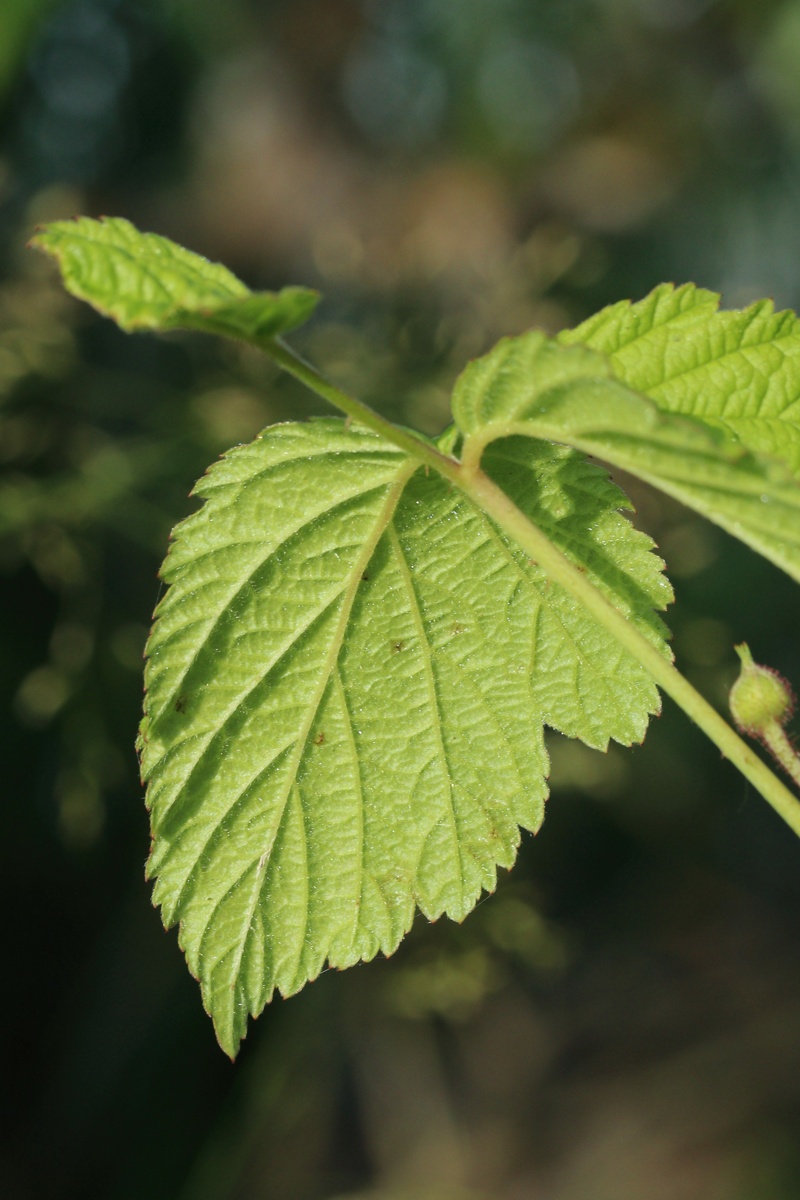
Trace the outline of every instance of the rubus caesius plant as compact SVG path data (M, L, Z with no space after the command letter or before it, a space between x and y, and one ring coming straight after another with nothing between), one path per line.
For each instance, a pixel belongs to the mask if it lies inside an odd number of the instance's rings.
M800 801L674 667L660 616L673 596L652 542L622 515L631 503L588 454L639 477L717 523L800 581L800 321L764 301L744 311L718 311L718 296L692 286L662 285L639 303L621 302L554 339L536 331L505 339L465 368L454 388L453 423L437 441L392 423L324 379L281 340L313 312L318 295L300 287L255 294L225 269L121 219L79 219L43 227L32 242L57 260L67 289L129 330L194 329L254 344L345 416L275 425L215 463L194 490L205 503L177 528L162 571L167 585L148 644L145 711L138 742L154 837L148 867L166 926L180 923L180 941L224 1049L231 1055L276 988L287 996L318 975L326 962L339 968L394 950L419 910L461 920L515 857L522 829L538 829L547 792L546 725L596 748L641 741L665 691L799 834ZM768 717L783 734L784 709Z

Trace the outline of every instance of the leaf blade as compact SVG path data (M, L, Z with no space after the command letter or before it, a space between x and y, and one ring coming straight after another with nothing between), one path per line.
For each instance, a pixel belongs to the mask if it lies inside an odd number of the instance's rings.
M596 627L461 494L373 434L326 421L277 427L223 459L197 487L206 504L178 529L164 571L168 584L149 645L148 694L140 746L155 837L149 869L166 924L181 923L180 939L226 1051L234 1054L250 1013L257 1014L276 989L288 995L317 975L326 961L339 967L395 949L418 907L432 920L444 912L460 920L514 859L522 828L537 829L546 792L545 721L601 746L610 738L639 741L659 697L646 671L612 650L614 640ZM604 554L619 573L604 585L624 606L641 587L637 618L663 649L662 628L651 612L670 598L649 542L619 515L620 493L574 452L521 441L493 459L522 508L538 507L566 550L602 576ZM602 511L595 530L588 529L584 513Z
M765 555L791 575L800 580L800 540L796 484L800 484L800 322L792 311L776 312L771 301L761 301L743 310L719 310L720 296L690 284L680 287L664 284L637 303L624 302L614 305L558 338L564 345L584 345L607 354L616 378L650 397L663 412L687 415L725 432L754 457L740 466L744 485L741 503L730 497L703 496L703 489L685 479L672 493Z
M652 398L662 410L697 417L729 429L751 452L767 454L784 463L795 477L800 479L800 322L792 311L775 312L772 302L764 299L743 310L720 310L720 295L688 284L678 288L664 283L637 304L625 301L602 311L581 325L558 336L562 344L590 346L608 355L615 377Z
M628 306L620 305L588 322L588 347L567 337L555 341L536 331L499 342L485 357L469 365L455 384L453 406L456 421L465 436L465 453L476 452L495 439L520 434L563 442L625 469L680 500L752 546L800 581L800 483L789 474L788 463L773 461L743 443L740 425L661 407L661 396L646 395L612 373L620 367L615 356L609 361L598 347L609 348L620 335L618 326L627 330L633 348L645 337L635 322L627 329ZM650 351L644 351L650 379L630 369L631 381L654 390ZM690 303L695 292L683 290L679 293L684 320L698 320Z
M277 293L267 292L253 293L224 266L209 261L158 234L142 233L124 218L80 218L48 224L35 234L30 244L55 258L68 291L116 321L125 331L192 329L253 341L276 336L299 326L311 315L319 295L307 288L288 287Z

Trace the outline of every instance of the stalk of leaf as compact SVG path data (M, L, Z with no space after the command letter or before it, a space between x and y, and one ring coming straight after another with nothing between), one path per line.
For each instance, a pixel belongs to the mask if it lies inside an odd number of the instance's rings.
M549 575L567 589L642 663L663 690L674 700L720 749L796 834L800 835L800 801L674 666L668 662L507 497L474 461L465 463L443 453L415 432L399 428L366 405L330 382L284 343L274 339L261 345L277 364L344 413L398 445L441 474L478 504L495 522L543 567Z

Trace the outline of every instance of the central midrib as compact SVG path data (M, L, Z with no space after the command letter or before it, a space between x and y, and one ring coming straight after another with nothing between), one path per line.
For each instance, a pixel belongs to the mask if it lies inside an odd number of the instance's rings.
M390 522L407 482L420 465L413 460L399 473L395 483L391 486L371 533L352 567L339 618L314 692L310 698L306 715L299 729L295 747L286 769L286 786L277 803L272 835L269 840L266 854L260 854L250 900L246 909L239 936L237 953L232 964L231 977L235 982L238 978L254 915L266 877L271 850L283 819L284 810L291 794L312 726L340 654L359 582L382 536Z

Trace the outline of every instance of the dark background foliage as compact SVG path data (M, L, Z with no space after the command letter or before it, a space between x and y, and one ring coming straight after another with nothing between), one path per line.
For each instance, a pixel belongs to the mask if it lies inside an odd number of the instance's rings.
M800 2L793 0L144 0L4 0L0 5L0 528L3 779L3 1092L9 1104L0 1135L2 1200L342 1200L793 1200L800 1192L800 845L669 703L641 748L598 754L553 738L553 795L541 834L524 838L518 865L462 927L420 921L394 959L323 977L295 999L275 1002L253 1028L235 1067L220 1053L172 935L163 932L141 875L149 837L132 746L141 698L141 655L170 525L190 511L189 487L215 456L269 422L319 412L318 403L252 353L198 337L127 337L62 294L49 264L23 247L35 223L80 212L120 214L227 263L253 286L318 285L327 297L318 317L293 340L329 374L393 416L432 432L446 424L449 387L462 364L501 335L537 325L552 331L669 278L719 288L730 306L771 294L781 306L800 302ZM680 667L719 706L736 671L732 643L747 637L757 657L800 681L797 590L766 563L676 505L634 486L638 520L657 538L679 596L670 620Z

